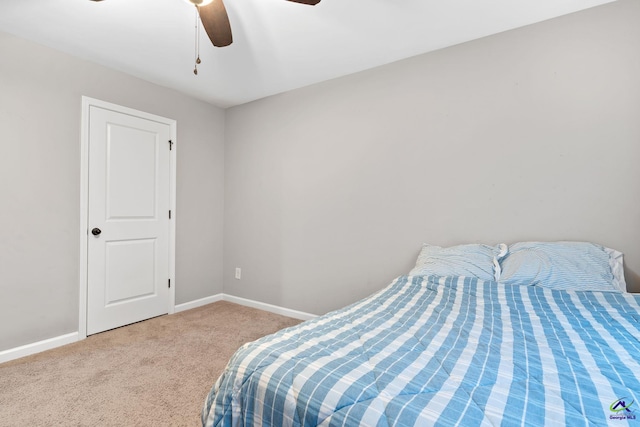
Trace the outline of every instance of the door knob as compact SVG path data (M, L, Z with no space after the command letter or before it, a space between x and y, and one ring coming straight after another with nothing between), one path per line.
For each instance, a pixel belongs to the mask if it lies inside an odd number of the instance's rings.
M97 235L101 234L101 230L98 228L93 228L91 232L94 236L99 236Z

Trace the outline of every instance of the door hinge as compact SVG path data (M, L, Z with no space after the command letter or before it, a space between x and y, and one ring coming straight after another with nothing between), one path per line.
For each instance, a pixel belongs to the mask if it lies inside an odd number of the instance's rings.
M172 212L173 211L169 210L169 219L173 218L172 217Z
M168 279L168 288L171 288L171 281L172 280Z
M169 142L170 152L172 149L173 144L172 140L167 141Z

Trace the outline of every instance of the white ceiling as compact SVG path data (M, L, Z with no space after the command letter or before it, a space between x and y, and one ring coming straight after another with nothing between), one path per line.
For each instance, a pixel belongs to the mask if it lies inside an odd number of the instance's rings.
M195 35L195 8L182 0L105 0L98 3L86 0L0 0L0 31L8 32L182 92L221 107L233 106L274 94L367 69L405 58L613 1L603 0L324 0L314 7L281 0L224 0L233 31L234 43L226 48L213 48L203 30L201 34L200 56L202 60L197 77L193 74Z

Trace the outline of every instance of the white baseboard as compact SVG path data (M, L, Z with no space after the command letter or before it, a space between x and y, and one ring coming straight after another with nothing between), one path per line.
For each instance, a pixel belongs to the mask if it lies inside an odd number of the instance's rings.
M175 313L184 311L220 301L226 301L249 307L258 309L302 320L309 320L318 316L316 315L307 313L235 296L220 293L218 294L175 306ZM79 331L67 334L11 349L0 351L0 363L6 362L48 350L68 344L76 342L80 340Z
M302 320L309 320L318 316L313 314L312 314L290 309L277 306L261 302L230 295L223 294L223 300L241 305L259 309L277 314L286 316Z
M203 298L189 302L181 304L175 306L175 313L184 311L202 306L223 300L224 294L220 293L215 295Z
M41 352L79 341L79 336L78 332L71 333L48 339L7 350L0 351L0 363L6 362Z
M316 315L307 313L278 306L222 293L175 306L175 313L195 308L220 301L226 301L253 308L255 308L274 313L302 320L309 320L318 316Z

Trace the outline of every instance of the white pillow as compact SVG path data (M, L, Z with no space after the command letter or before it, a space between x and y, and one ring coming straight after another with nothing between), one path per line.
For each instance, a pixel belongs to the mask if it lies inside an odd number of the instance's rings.
M444 248L437 246L431 245L424 243L418 258L415 267L410 271L410 275L466 276L467 277L473 277L488 281L495 280L494 261L499 249L487 245L479 244L471 244L455 246Z
M616 288L622 292L627 292L627 287L624 275L623 258L623 254L620 252L610 248L604 247L604 251L609 255L609 264L611 268L614 279L613 278L613 283Z
M615 291L620 292L626 291L623 274L621 280L622 266L622 254L595 244L586 242L520 242L509 246L507 255L499 260L501 271L498 282L506 284L539 286L561 290ZM616 277L614 275L612 266L616 269Z

